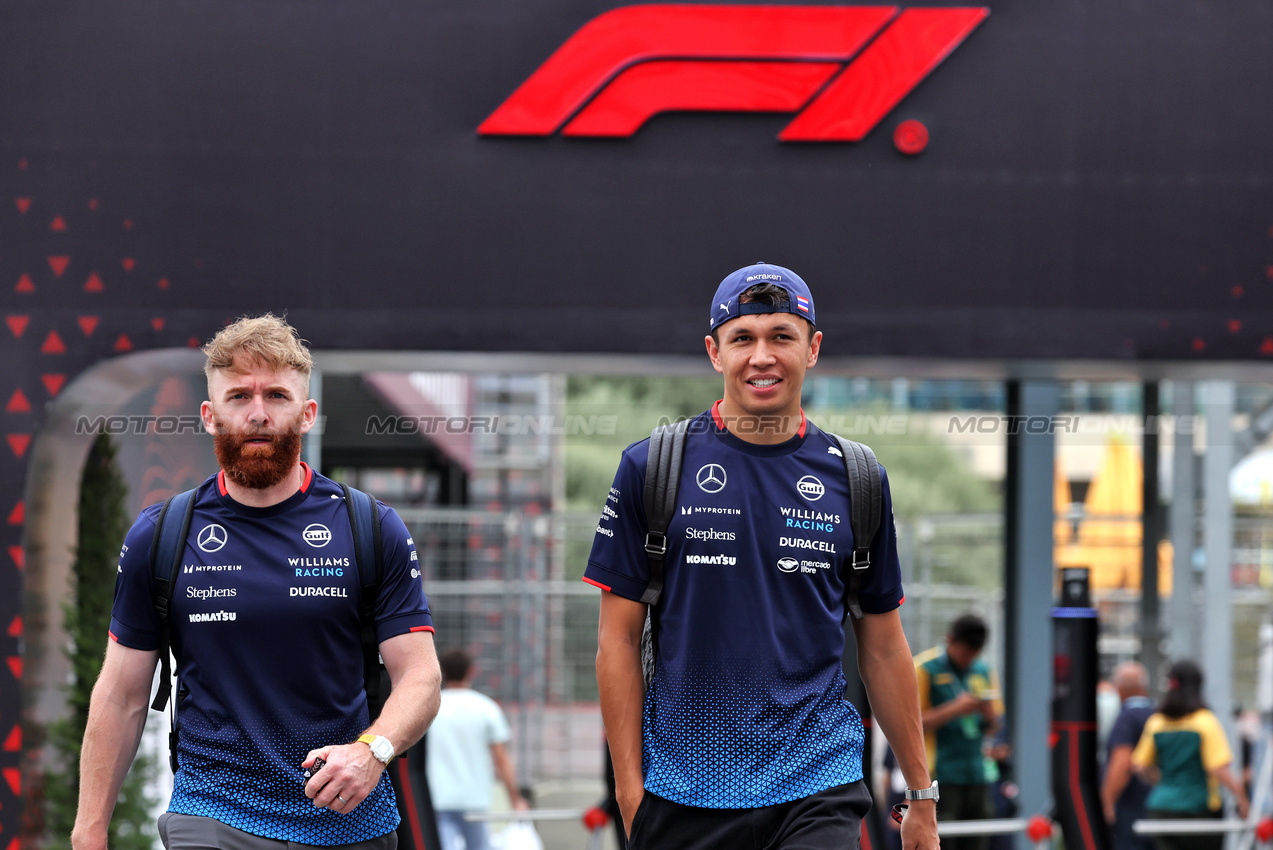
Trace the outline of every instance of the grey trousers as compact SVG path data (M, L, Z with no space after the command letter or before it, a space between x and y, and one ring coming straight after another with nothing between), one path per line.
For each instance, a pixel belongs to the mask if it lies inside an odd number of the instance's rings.
M311 845L263 837L241 831L211 818L166 812L158 820L158 831L166 850L292 850L315 847ZM346 850L397 850L397 837L395 831L375 839L340 846Z

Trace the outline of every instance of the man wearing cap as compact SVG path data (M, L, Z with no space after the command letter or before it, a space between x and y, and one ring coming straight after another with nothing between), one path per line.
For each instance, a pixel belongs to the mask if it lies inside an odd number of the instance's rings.
M862 774L863 723L845 699L841 659L847 610L846 554L852 552L848 482L838 442L805 419L800 403L804 373L817 362L823 334L816 330L814 300L803 280L786 268L760 262L725 277L712 300L706 348L713 367L724 376L724 398L690 422L665 560L664 586L657 607L657 649L651 686L644 688L639 645L648 607L640 602L649 581L643 494L649 440L625 449L601 519L583 580L602 588L597 669L603 716L615 768L618 800L634 850L816 850L859 846L861 821L871 802ZM857 598L864 616L854 621L859 667L878 721L897 755L911 798L902 828L904 850L937 850L936 791L927 769L915 675L897 610L903 599L887 476L883 477L882 525L871 547L871 565Z

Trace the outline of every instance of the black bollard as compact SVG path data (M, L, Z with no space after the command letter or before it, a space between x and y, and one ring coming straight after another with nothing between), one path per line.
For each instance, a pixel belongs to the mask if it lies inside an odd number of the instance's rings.
M1055 819L1061 825L1066 850L1109 850L1111 843L1100 803L1097 758L1096 692L1099 675L1097 642L1099 633L1098 612L1091 607L1087 568L1063 568L1060 605L1053 610L1054 640L1054 683L1050 745Z

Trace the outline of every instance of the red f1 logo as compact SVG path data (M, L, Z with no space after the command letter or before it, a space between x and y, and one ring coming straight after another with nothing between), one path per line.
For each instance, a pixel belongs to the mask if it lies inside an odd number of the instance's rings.
M594 18L575 33L477 128L481 135L551 135L560 128L567 137L631 137L648 119L665 110L798 112L778 137L784 141L855 142L862 139L990 14L984 7L902 9L896 6L773 6L649 4L618 8Z

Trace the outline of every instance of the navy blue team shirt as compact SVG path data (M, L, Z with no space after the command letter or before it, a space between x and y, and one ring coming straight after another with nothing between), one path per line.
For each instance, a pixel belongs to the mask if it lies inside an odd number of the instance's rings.
M842 698L846 686L842 666L847 611L845 569L853 547L845 466L835 439L803 419L798 435L780 445L752 445L726 431L715 407L691 421L678 491L678 508L669 528L664 587L659 605L658 659L643 710L643 766L646 791L684 805L723 809L751 808L791 801L862 779L863 726L856 710ZM597 529L584 581L638 602L649 578L642 499L649 439L625 449ZM883 480L883 516L885 520L871 548L871 566L859 595L863 612L879 614L894 610L904 601L887 476Z
M169 811L209 817L251 834L306 844L333 845L369 840L395 830L399 818L387 773L366 800L347 815L316 807L303 793L300 764L312 748L352 742L369 724L364 686L358 611L360 584L347 510L339 485L304 466L304 482L299 492L268 509L239 505L227 493L222 472L200 485L170 614L177 668L185 695L180 702L179 764ZM109 636L121 645L148 651L158 648L159 626L153 605L149 554L160 505L144 509L126 537L119 564ZM377 641L414 631L434 630L422 587L414 544L396 511L381 505L385 574L375 609Z

